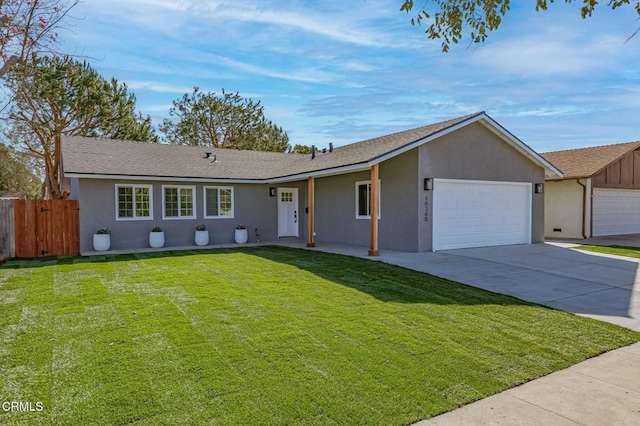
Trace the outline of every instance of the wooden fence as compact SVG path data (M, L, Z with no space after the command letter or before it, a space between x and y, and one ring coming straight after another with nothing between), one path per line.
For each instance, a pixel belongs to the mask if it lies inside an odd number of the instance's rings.
M23 258L68 255L74 255L79 254L79 212L77 200L14 200L15 232L15 257Z
M15 257L15 239L14 216L14 200L10 199L0 200L0 261L10 258Z

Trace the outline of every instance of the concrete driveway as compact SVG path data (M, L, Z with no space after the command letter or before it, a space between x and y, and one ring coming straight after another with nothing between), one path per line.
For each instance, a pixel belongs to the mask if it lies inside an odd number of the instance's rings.
M382 260L495 292L510 295L525 300L609 322L640 331L640 260L599 254L567 248L551 243L454 250L416 255L388 253Z
M490 247L442 251L434 253L417 253L382 251L379 258L366 257L366 249L360 247L320 244L314 249L378 260L431 274L494 292L511 295L521 299L609 322L640 331L640 260L581 251L564 247L562 243L545 243L542 244Z

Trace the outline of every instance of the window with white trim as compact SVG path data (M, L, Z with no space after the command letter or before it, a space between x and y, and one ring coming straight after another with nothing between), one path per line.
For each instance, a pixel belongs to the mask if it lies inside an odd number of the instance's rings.
M370 219L371 205L371 181L361 181L356 183L355 190L356 206L356 219ZM379 180L378 203L378 219L380 219L381 205L381 192L380 190L381 184Z
M116 220L153 220L152 185L123 185L119 184L115 186L116 196Z
M162 185L163 195L163 219L195 219L196 204L195 199L195 186L184 186Z
M204 218L234 218L234 206L233 187L204 187Z

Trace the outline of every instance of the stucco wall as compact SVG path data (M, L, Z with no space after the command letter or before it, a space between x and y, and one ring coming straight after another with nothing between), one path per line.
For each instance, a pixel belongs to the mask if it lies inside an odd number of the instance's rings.
M379 249L418 251L417 214L417 150L413 150L380 164L379 177L381 184L381 205L379 225ZM315 179L315 219L316 241L356 245L365 247L369 245L370 219L356 219L356 182L370 180L370 170L354 173Z
M582 231L583 187L579 185L576 179L556 181L547 181L545 185L545 236L548 238L583 238ZM586 184L585 179L581 183Z
M165 247L194 245L194 233L196 225L205 224L210 234L210 244L233 243L235 227L242 224L248 227L249 242L256 242L255 228L259 229L261 241L277 241L277 197L269 197L269 185L257 184L247 184L219 185L234 187L234 218L204 219L203 204L203 186L216 186L217 184L186 183L157 181L151 182L137 182L126 180L80 179L73 183L77 189L71 192L80 202L80 252L92 251L92 234L101 227L108 227L111 231L111 249L148 248L148 233L155 226L161 226L165 232ZM116 221L115 188L115 184L153 184L153 220ZM162 219L162 184L169 185L196 185L196 219ZM299 198L298 202L300 215L299 230L301 236L306 234L306 215L304 211L306 204L306 182L286 183L280 187L299 188Z
M70 199L78 200L79 198L79 180L76 178L70 178L69 183Z
M369 245L369 220L355 219L355 182L370 180L370 173L366 172L353 173L315 179L315 221L316 243L329 242L365 246ZM382 192L383 203L385 191L383 187ZM382 215L384 215L384 207L382 207Z
M424 178L437 178L544 183L544 169L537 165L485 127L479 123L475 123L423 145L419 149L419 182ZM423 191L418 194L421 219L419 229L420 251L428 251L432 249L432 224L433 207L431 191ZM535 243L544 241L544 194L536 194L532 192L532 214L531 241Z

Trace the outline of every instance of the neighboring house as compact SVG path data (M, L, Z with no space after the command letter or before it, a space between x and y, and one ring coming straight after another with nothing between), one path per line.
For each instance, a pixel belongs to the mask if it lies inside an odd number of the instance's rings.
M148 247L148 232L157 224L165 230L167 246L193 245L195 225L205 224L211 235L211 244L232 243L235 226L244 225L249 229L250 241L268 242L288 237L304 237L309 247L322 242L369 246L370 255L377 255L379 248L418 252L455 248L540 242L544 241L544 196L541 191L545 178L560 178L562 173L483 112L427 126L396 133L308 155L219 149L73 137L63 140L64 171L71 184L71 197L80 201L81 252L91 251L92 233L103 226L111 228L111 249Z
M549 238L586 238L597 236L640 233L640 141L603 146L545 153L543 157L560 169L564 174L562 179L548 178L545 190L545 236Z

